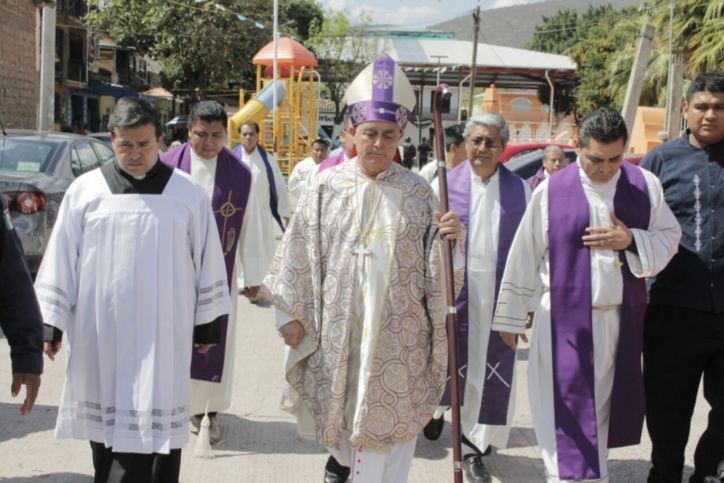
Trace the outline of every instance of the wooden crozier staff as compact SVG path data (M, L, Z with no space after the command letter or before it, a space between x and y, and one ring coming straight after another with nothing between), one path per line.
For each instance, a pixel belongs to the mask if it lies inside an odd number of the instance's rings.
M463 483L461 444L460 400L458 362L458 338L452 250L453 250L453 241L445 238L443 248L447 309L446 326L448 341L448 369L450 380L450 398L452 413L452 440L454 475L454 483ZM437 176L439 185L440 203L440 211L445 214L448 210L448 196L446 170L444 136L441 111L443 97L450 94L447 84L442 84L437 86L433 99L432 113L435 133L435 156L438 161Z

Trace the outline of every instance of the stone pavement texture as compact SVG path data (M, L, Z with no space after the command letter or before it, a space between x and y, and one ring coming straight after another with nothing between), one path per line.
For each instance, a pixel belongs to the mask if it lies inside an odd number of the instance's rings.
M195 436L191 435L183 453L181 483L211 482L216 483L250 483L265 482L320 483L327 453L314 442L302 439L297 435L294 420L278 408L283 382L283 343L275 331L274 309L250 304L240 296L234 393L230 409L219 416L222 427L222 440L215 448L215 459L204 460L193 457ZM54 439L53 432L63 382L64 356L46 362L39 399L31 414L23 419L19 414L19 401L11 398L9 389L11 377L7 341L0 336L0 353L4 355L0 365L0 482L85 483L91 481L92 467L89 444L84 441ZM485 459L495 481L509 483L544 482L544 471L531 423L526 387L527 350L522 348L518 363L520 372L516 413L509 449L495 451ZM452 481L452 461L450 445L450 426L446 425L444 433L436 443L420 437L408 482L440 483ZM650 445L646 433L640 446L611 451L609 468L611 481L616 483L644 482L648 469ZM691 472L694 445L705 426L708 406L700 395L692 427L691 441L686 452L686 475Z

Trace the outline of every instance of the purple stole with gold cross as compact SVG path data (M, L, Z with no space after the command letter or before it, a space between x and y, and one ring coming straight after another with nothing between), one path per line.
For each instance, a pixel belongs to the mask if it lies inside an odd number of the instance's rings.
M236 254L251 185L251 169L224 147L218 156L211 204L218 230L225 261L229 287L231 287ZM221 323L221 340L204 355L194 351L192 357L191 378L220 383L223 373L228 322L228 316L223 316ZM191 168L191 147L188 142L183 145L160 155L161 162L190 174Z
M482 424L501 425L507 424L507 417L515 359L515 352L508 347L497 333L490 333L486 356L485 378L478 422ZM496 301L510 246L518 226L526 209L526 199L523 180L499 163L497 167L500 189L500 216L498 228L498 243L493 308ZM450 210L456 212L467 230L469 227L471 184L471 169L468 159L447 172L449 203ZM459 372L464 381L467 375L469 322L468 313L468 297L479 297L481 294L468 294L467 269L465 281L456 301L459 347ZM449 384L440 404L449 405ZM469 238L466 253L469 253ZM462 390L464 394L465 383Z
M639 444L644 414L644 395L641 359L646 293L645 281L632 275L623 251L619 255L622 264L623 298L620 313L620 327L612 392L608 442L598 442L594 386L594 352L592 332L592 298L590 248L584 246L581 239L590 223L589 206L579 174L579 165L575 163L558 172L549 181L548 200L552 350L553 370L553 395L556 435L556 449L560 479L599 479L601 475L598 453L598 444L607 444L609 448ZM614 197L614 213L629 228L648 229L650 216L650 202L645 178L639 168L624 161Z

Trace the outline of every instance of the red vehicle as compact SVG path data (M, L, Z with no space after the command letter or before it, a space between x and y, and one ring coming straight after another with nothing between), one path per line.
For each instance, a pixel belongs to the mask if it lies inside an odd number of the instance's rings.
M544 149L550 145L556 145L564 149L572 149L573 146L566 144L558 143L536 142L530 142L526 143L514 143L508 144L498 160L504 163L517 156L531 152Z

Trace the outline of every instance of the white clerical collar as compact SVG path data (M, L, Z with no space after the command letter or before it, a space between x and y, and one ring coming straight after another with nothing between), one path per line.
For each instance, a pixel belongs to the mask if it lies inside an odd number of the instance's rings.
M194 151L193 147L191 147L190 152L192 161L206 163L212 163L217 161L218 157L218 155L210 159L206 159L200 156Z
M496 179L499 171L496 166L496 168L492 175L484 180L478 175L474 171L471 166L470 170L471 178L474 183L484 186L488 186L493 179Z
M543 169L544 179L546 179L550 177L550 173L544 168Z
M594 181L586 174L582 166L579 157L576 162L578 166L581 179L584 186L593 190L601 192L604 192L609 190L615 188L616 185L621 174L619 169L609 181L603 183Z

